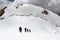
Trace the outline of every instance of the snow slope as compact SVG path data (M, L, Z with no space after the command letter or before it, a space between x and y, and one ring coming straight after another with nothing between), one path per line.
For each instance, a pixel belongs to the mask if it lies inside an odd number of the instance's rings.
M0 20L0 40L60 40L59 36L60 38L60 30L57 29L55 25L52 25L54 24L49 22L52 22L50 19L54 17L55 19L55 15L56 17L55 21L53 20L55 24L56 19L60 17L56 15L55 14L53 15L52 11L51 13L49 10L50 15L49 13L49 16L41 13L41 11L45 10L44 9L40 7L35 6L28 4L24 4L23 6L19 6L17 10L15 5L14 7L15 4L10 4L12 5L9 5L7 9L6 8L5 13L2 17L6 19ZM25 27L32 30L30 31L32 32L29 32L25 33L24 30ZM20 34L19 29L20 25L23 29L23 32L21 33ZM52 15L53 17L50 18L51 14L52 12ZM58 20L60 20L59 18ZM47 22L47 20L48 20L48 21Z
M30 16L31 15L36 17L40 17L50 22L54 25L58 27L60 27L60 17L54 13L48 10L49 14L48 15L42 14L42 11L44 11L44 8L36 6L29 4L25 4L22 6L18 6L18 9L16 9L16 6L18 5L14 4L12 5L11 3L11 7L10 5L5 11L7 12L2 16L8 16L13 14L23 16L23 15L26 16ZM12 13L11 14L11 12L12 12Z
M58 31L59 30L56 30L55 26L50 23L47 21L45 21L45 20L38 17L37 18L32 16L27 17L29 16L12 16L10 17L3 19L5 20L0 20L0 40L35 40L33 39L38 40L36 39L41 40L39 39L44 40L59 40L60 35ZM25 27L32 30L30 31L32 32L29 32L25 33L24 30ZM22 33L19 32L19 29L20 25L23 29Z

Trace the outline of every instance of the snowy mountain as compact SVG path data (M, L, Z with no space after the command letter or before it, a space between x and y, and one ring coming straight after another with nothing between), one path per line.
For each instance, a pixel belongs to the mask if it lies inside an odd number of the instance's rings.
M22 4L27 4L25 3L32 4L38 6L40 6L49 10L59 15L60 15L60 0L0 0L0 9L5 8L3 7L9 6L7 5L13 2L19 5Z
M59 40L60 35L60 31L57 27L56 29L56 25L60 27L59 21L60 23L59 19L60 21L60 17L52 12L46 9L48 11L48 15L44 14L41 13L45 10L45 9L41 7L36 6L29 4L24 4L23 6L19 6L15 4L10 4L9 6L8 4L8 8L5 10L5 14L1 17L5 19L1 20L0 21L0 39L2 40L6 40L4 39L9 40L21 40L19 39L24 40L38 40L36 39L41 40L39 39L44 40ZM32 31L30 32L26 32L25 33L24 28L30 29ZM22 33L19 32L19 28L21 25L22 29ZM17 8L16 9L16 7L17 7Z
M22 6L18 6L18 8L15 7L18 5L15 4L10 6L6 9L5 13L6 12L3 16L8 16L14 14L15 15L26 16L30 16L31 15L36 17L40 17L48 21L54 25L58 27L60 27L60 17L54 13L48 10L46 11L48 11L48 15L42 14L42 13L45 9L41 7L36 6L29 4L25 4ZM11 12L12 12L12 13L11 14Z

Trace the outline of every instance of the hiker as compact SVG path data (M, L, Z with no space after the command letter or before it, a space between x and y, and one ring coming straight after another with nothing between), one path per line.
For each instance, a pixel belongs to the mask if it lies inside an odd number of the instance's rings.
M23 29L26 31L24 32L27 32L27 28Z
M19 31L22 32L22 27L19 27Z

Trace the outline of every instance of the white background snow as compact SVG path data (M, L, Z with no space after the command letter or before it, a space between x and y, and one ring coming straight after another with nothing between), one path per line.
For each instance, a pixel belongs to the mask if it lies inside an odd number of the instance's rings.
M3 20L0 20L0 40L60 40L60 17L52 12L48 10L49 14L47 15L41 13L44 9L45 8L35 6L30 4L24 4L23 6L19 6L17 10L16 7L17 5L14 3L10 4L9 4L7 9L5 10L5 14L1 17L5 17L4 18ZM30 31L32 32L29 32L25 33L24 30L25 27L32 30ZM23 29L23 32L21 33L20 34L19 29L20 25ZM56 27L57 24L59 27ZM12 14L13 16L11 16ZM15 5L15 6L14 7L14 5ZM28 12L28 10L29 10L29 11ZM13 14L14 14L15 15L13 15ZM31 14L32 14L32 15L31 16ZM53 16L53 17L52 18L52 16Z

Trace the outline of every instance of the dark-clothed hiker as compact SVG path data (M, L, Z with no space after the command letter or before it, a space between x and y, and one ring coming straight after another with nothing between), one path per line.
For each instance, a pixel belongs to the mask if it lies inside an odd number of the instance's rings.
M19 27L19 31L22 32L22 27Z

